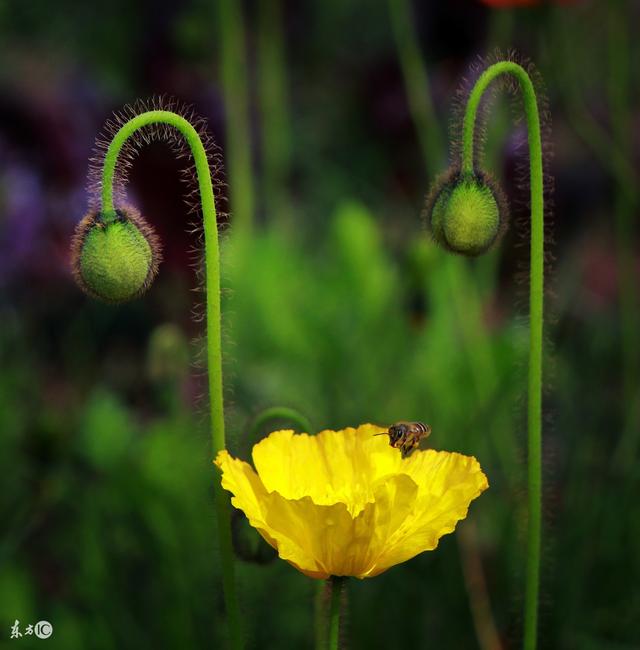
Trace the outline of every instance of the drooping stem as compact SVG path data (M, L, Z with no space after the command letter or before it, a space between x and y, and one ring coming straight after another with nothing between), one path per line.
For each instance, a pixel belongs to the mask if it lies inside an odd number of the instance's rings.
M340 618L342 594L343 588L346 578L341 576L330 576L329 581L331 589L329 615L328 637L329 641L329 650L338 650L339 646Z
M525 613L524 648L530 650L536 648L540 565L542 493L542 429L542 351L544 272L544 215L542 150L539 111L534 86L527 72L520 65L510 61L503 61L490 66L479 78L470 93L464 117L463 134L462 173L472 174L474 170L474 133L477 111L484 93L493 80L500 75L509 74L517 78L522 94L527 125L530 168L531 237L530 246L530 292L529 305L530 315L528 387L528 508L529 512L528 529Z
M210 170L206 151L196 129L184 117L169 111L156 110L143 113L133 118L123 125L111 142L105 156L102 177L102 197L103 216L106 221L116 217L113 200L113 185L118 157L125 142L139 129L152 124L167 124L177 129L187 142L194 160L202 208L205 246L206 320L208 378L212 448L214 456L225 447L225 430L223 406L220 294L220 260L216 209ZM214 481L223 584L230 638L235 649L243 647L240 618L237 604L228 498L219 481Z

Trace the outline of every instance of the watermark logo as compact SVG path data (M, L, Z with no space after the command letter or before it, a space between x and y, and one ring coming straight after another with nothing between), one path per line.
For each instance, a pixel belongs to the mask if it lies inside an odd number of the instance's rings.
M53 632L53 628L51 624L47 621L39 621L34 628L36 636L41 639L46 639L50 637Z
M46 639L52 636L53 632L53 627L51 623L47 621L40 621L35 624L28 624L24 629L24 633L21 629L20 622L17 618L11 628L10 639L18 639L24 636L29 636L34 635L40 639Z

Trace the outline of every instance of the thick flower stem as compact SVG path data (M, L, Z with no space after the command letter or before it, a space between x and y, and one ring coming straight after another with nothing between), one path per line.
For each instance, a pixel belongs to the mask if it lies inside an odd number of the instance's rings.
M524 108L527 122L530 170L531 237L530 246L530 316L528 390L528 507L529 511L525 608L524 649L529 650L536 648L538 611L541 533L542 469L541 451L542 443L542 350L544 271L544 227L543 172L540 121L535 89L529 75L520 65L510 61L503 61L490 66L478 79L469 96L464 117L463 134L462 171L471 174L474 170L474 133L476 114L485 90L496 77L505 74L513 75L518 81L523 97Z
M338 650L339 646L340 618L343 587L347 579L342 576L330 576L329 581L331 590L330 599L330 605L328 627L329 650Z
M113 200L113 184L118 156L127 139L137 130L151 124L167 124L177 129L185 139L191 151L194 160L201 200L205 238L206 314L207 354L212 445L214 457L225 448L225 430L223 408L220 294L220 268L217 220L214 196L209 165L205 148L195 128L181 116L169 111L154 110L143 113L133 118L123 125L111 142L105 156L102 178L102 200L103 216L105 220L116 218ZM229 634L233 648L243 648L243 639L235 587L234 566L228 498L216 480L215 494L223 586Z
M328 594L331 588L330 581L316 581L314 599L314 615L315 621L314 646L315 650L326 650L327 646L327 620L326 603Z

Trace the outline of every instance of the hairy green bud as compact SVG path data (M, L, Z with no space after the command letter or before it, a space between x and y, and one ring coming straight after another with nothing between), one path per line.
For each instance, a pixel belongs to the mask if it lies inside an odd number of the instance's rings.
M113 218L108 219L98 212L91 212L84 217L77 227L72 246L72 263L75 277L79 285L90 295L106 302L117 303L128 301L143 293L150 285L156 273L160 259L160 248L159 241L153 230L135 209L128 207L117 211Z
M449 251L468 256L475 256L485 253L495 243L506 227L506 215L505 202L501 192L485 173L476 173L467 175L454 171L447 175L436 184L427 201L426 216L428 225L435 241Z

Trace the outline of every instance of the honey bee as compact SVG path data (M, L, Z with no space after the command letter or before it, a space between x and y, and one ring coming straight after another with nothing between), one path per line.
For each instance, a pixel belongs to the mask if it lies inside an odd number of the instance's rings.
M420 422L416 422L400 421L390 426L386 432L373 435L389 435L389 445L394 448L400 449L402 458L408 457L415 449L419 447L421 440L425 439L430 435L432 430L430 426Z

